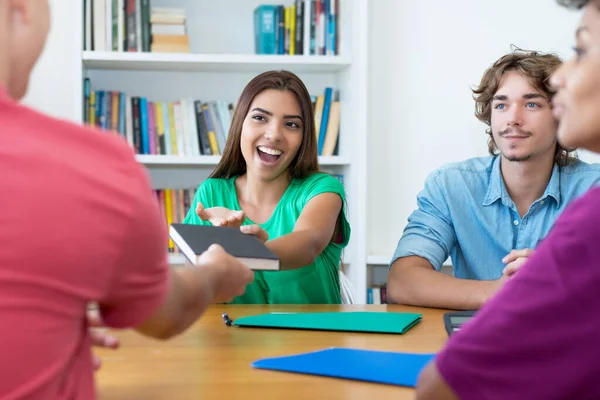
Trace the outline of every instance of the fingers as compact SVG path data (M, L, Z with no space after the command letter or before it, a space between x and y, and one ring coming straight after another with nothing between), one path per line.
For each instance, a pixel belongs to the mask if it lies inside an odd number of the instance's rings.
M209 220L209 216L207 212L202 203L198 202L196 208L196 213L200 219L205 221L208 220Z
M519 257L518 259L510 263L505 267L503 271L503 275L509 276L509 277L513 275L519 270L520 270L527 261L529 257Z
M225 219L216 221L217 225L215 226L230 227L240 227L243 222L245 219L245 213L242 211L237 211L233 213L232 214L232 215Z
M105 348L117 349L119 347L120 343L118 339L101 331L95 330L90 330L90 335L91 341L93 346Z
M507 255L502 259L502 262L506 264L510 263L522 257L526 258L532 256L534 252L534 250L528 249L521 249L519 250L513 250Z
M102 362L101 361L100 357L94 354L92 354L92 361L93 369L94 371L98 371L101 367Z
M105 325L104 324L99 315L97 311L93 310L89 310L87 313L87 319L89 328L90 327L102 327Z
M269 237L268 233L259 225L255 224L253 225L245 225L240 227L240 229L243 233L253 235L260 239L261 241L266 242Z

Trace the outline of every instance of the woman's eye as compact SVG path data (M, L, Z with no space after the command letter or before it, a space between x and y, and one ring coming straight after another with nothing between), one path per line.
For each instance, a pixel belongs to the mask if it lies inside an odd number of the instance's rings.
M496 104L494 107L495 109L500 110L504 110L505 108L505 104Z
M286 124L289 127L296 128L300 128L300 125L298 123L291 121Z
M265 118L261 115L254 115L252 118L258 121L265 121Z

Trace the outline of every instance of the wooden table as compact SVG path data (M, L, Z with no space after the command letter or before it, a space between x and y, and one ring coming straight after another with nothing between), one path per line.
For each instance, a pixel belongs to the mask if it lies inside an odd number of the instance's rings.
M211 306L200 320L185 333L168 341L156 341L131 331L112 332L121 339L121 348L117 350L95 350L103 359L102 369L96 374L99 399L138 399L142 400L161 399L343 399L375 400L381 398L400 400L414 398L414 390L395 386L265 370L253 369L249 364L258 359L312 351L330 347L346 347L379 350L416 352L437 352L448 339L443 324L443 310L387 305L325 306L321 305L283 306ZM423 320L404 335L242 328L225 326L220 315L226 311L232 319L243 316L278 311L387 311L422 312Z

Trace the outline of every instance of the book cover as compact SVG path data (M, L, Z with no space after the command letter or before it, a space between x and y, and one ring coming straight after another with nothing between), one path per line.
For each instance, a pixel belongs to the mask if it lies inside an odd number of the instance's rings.
M435 353L408 353L346 348L330 348L307 353L278 357L268 358L257 360L250 365L255 368L305 374L325 376L334 378L355 380L409 387L415 387L419 376L424 367L435 358Z
M250 268L256 270L280 270L280 263L278 257L267 248L264 243L254 236L243 233L237 228L182 224L174 223L170 225L169 235L173 242L192 264L196 265L201 254L207 250L213 244L218 244L222 246L224 250L246 264Z

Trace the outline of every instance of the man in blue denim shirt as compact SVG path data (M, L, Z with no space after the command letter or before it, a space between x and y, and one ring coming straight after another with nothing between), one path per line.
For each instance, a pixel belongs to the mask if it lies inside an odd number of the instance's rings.
M556 55L518 50L502 57L486 71L474 95L477 117L488 125L490 157L469 159L463 162L447 165L430 174L417 198L418 208L410 216L391 263L388 280L388 298L390 302L451 309L477 309L501 287L520 267L550 230L554 222L567 204L600 181L600 165L591 165L578 160L558 145L556 137L558 125L552 114L551 99L553 92L547 80L562 62ZM448 255L452 260L455 277L438 272Z

